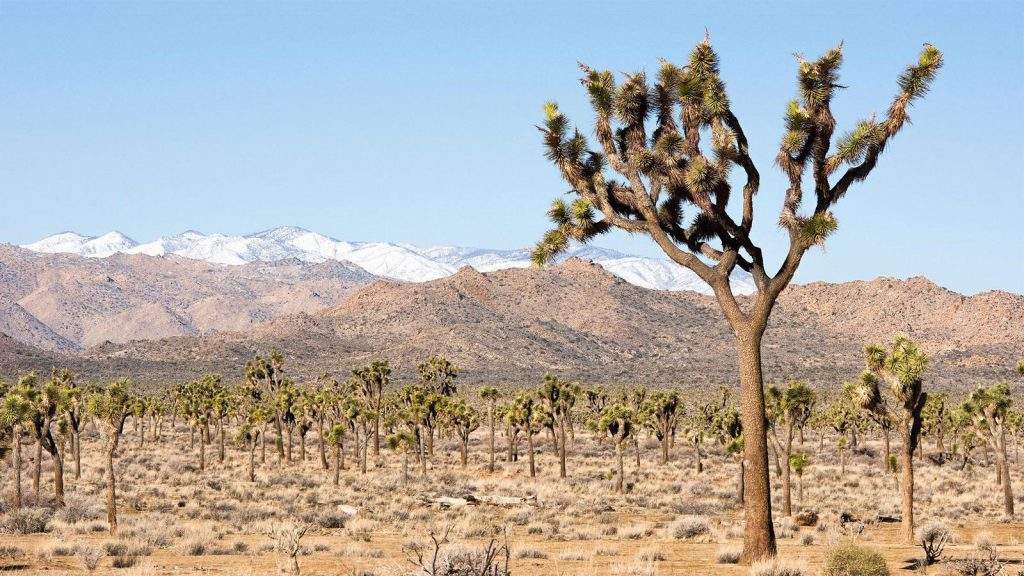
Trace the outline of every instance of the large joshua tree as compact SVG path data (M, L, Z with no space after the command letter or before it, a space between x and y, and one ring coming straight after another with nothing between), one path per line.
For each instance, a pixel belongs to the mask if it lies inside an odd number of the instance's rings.
M741 383L747 481L744 559L748 561L776 554L771 512L761 359L761 340L778 295L789 285L805 253L837 228L832 209L854 183L866 179L891 139L906 125L909 104L924 95L942 64L941 52L927 43L918 60L899 76L897 94L884 118L862 120L832 148L835 120L830 109L842 58L842 44L812 62L798 56L798 100L789 103L785 117L787 128L775 160L789 180L778 221L789 235L789 248L780 266L772 271L751 235L760 176L749 153L747 137L731 106L719 73L718 58L707 37L695 47L685 67L663 62L652 88L643 72L625 75L620 86L612 73L583 66L583 82L596 114L595 131L600 150L592 150L584 134L573 130L555 103L547 103L542 130L547 157L556 164L575 197L571 204L557 199L548 212L555 226L533 251L534 262L541 265L566 248L572 240L585 242L614 228L650 236L672 260L688 268L710 285L735 335ZM729 280L737 266L752 275L757 290L745 308L736 298ZM738 221L729 210L732 193L728 171L735 164L744 174ZM804 174L808 167L814 184L813 209L802 213ZM710 132L710 155L700 140Z

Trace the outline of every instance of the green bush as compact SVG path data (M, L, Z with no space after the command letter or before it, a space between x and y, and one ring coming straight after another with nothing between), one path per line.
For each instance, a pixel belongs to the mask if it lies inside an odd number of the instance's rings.
M882 555L876 551L872 549L849 543L835 547L827 552L823 569L822 576L889 576L890 572Z

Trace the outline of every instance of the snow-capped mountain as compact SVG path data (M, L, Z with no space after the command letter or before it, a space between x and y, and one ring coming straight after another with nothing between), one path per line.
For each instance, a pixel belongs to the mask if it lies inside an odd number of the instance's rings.
M140 245L117 231L97 237L88 237L69 232L54 235L21 247L38 252L71 253L89 257L106 257L117 253L142 254L153 256L176 256L226 265L239 265L256 261L277 261L292 258L307 262L342 261L354 264L377 276L405 281L420 282L448 276L464 266L470 266L482 272L511 268L525 268L531 265L529 249L500 250L450 246L418 247L406 244L375 242L350 242L338 240L297 227L280 227L245 236L200 233L191 230ZM590 260L630 283L646 288L675 291L683 290L710 293L710 288L691 271L668 260L630 255L599 247L577 245L559 257L560 261L572 257ZM737 293L748 294L754 291L752 279L746 273L736 272L733 282Z
M22 247L38 252L49 253L72 253L87 257L96 257L103 258L119 252L126 252L135 247L137 243L120 232L113 231L103 235L94 237L88 237L72 232L65 232L50 236L31 244Z

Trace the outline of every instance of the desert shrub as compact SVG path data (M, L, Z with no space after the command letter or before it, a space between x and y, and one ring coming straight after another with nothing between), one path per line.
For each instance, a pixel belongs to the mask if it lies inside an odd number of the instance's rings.
M800 542L804 546L809 546L813 545L815 541L815 536L811 533L806 533L802 535Z
M76 555L84 567L88 572L92 572L98 567L99 563L104 556L104 552L99 548L91 546L86 546L82 547L79 547Z
M190 556L201 556L207 553L208 549L207 543L205 541L198 539L193 539L186 543L185 548L186 554Z
M74 494L70 494L66 496L64 506L55 514L56 518L70 524L75 524L80 522L99 519L102 514L102 509L91 500Z
M663 553L654 549L642 550L638 555L638 559L645 562L657 562L664 561L666 558Z
M724 547L720 547L716 552L716 562L720 564L737 564L742 556L742 550L740 547L732 546L728 546Z
M704 518L697 516L685 516L678 519L671 525L670 530L673 537L677 539L690 539L709 534L710 530L709 524Z
M107 556L114 556L127 555L129 548L128 543L123 541L110 541L105 543L101 546L104 552Z
M805 566L792 562L783 561L776 559L773 560L758 562L752 565L749 572L749 576L809 576L810 573Z
M48 528L49 523L53 516L52 510L46 508L36 507L29 507L10 511L0 519L0 531L8 533L19 534L28 534L46 532Z
M245 541L239 540L234 542L231 549L233 553L238 554L243 554L249 551L249 546Z
M522 548L515 552L515 557L519 559L547 559L548 555L544 551L534 548Z
M890 572L882 555L875 550L848 542L827 551L821 576L889 576Z
M15 558L23 555L24 553L21 548L11 545L0 545L0 557L11 558Z
M924 561L925 565L931 565L937 563L945 547L949 541L951 536L950 532L942 523L934 522L920 529L917 536L918 541L923 550L925 556Z
M139 557L131 554L121 556L115 556L111 563L114 568L129 568L133 567L138 563Z
M339 529L344 528L347 523L351 518L349 514L339 511L328 511L320 514L316 517L315 523L321 527L327 529Z

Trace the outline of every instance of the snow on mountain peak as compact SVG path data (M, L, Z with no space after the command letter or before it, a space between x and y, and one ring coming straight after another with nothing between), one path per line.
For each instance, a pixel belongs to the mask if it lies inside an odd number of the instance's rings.
M72 253L87 257L106 257L119 252L124 252L134 247L137 242L117 231L112 231L96 237L88 237L72 232L65 232L46 237L34 243L24 245L21 247L37 252L52 253Z
M205 234L191 230L140 245L120 232L111 232L98 237L87 237L71 232L57 234L21 247L37 252L70 253L88 257L105 257L119 252L155 256L177 256L225 265L240 265L252 262L273 262L290 259L313 263L337 261L353 264L377 276L412 282L428 281L448 276L467 265L481 272L512 268L525 268L531 265L529 249L498 250L451 246L418 247L402 243L342 241L298 227L283 226L243 236ZM574 246L559 258L559 263L572 256L592 261L628 282L645 288L674 291L687 290L710 294L711 288L691 271L668 260L628 255L613 250L591 246ZM737 294L748 294L754 292L754 284L747 273L737 272L732 280Z

